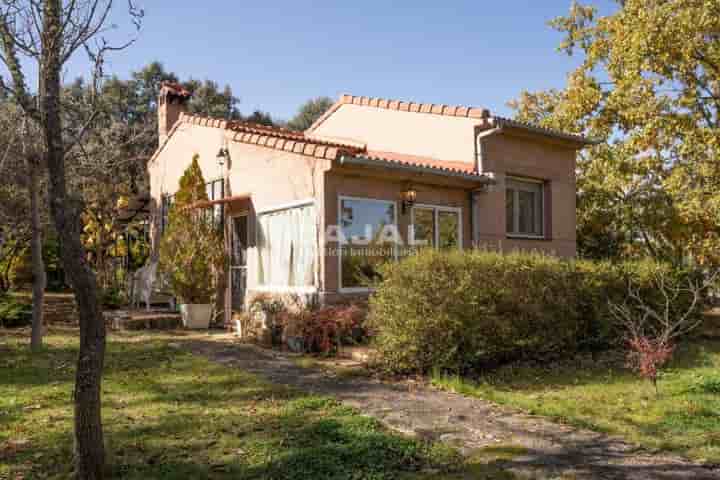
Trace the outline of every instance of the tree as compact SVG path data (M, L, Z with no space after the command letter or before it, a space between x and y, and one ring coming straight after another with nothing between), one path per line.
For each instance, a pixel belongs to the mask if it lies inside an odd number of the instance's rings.
M44 177L41 172L40 155L34 144L37 137L35 130L17 107L8 102L2 102L0 111L2 127L6 138L4 138L5 154L0 163L0 174L12 184L25 187L27 201L21 201L22 207L12 206L17 210L9 216L13 221L4 227L10 230L18 229L18 224L27 224L28 212L30 219L29 223L32 289L32 324L30 345L32 350L37 350L42 346L44 294L47 282L43 254L43 233L46 228L44 201L44 196L41 191L41 182ZM9 194L22 195L19 191L12 192L8 189ZM13 264L8 262L8 273L12 270Z
M175 195L173 204L169 217L169 223L160 245L160 267L168 276L172 290L182 303L191 304L208 304L216 290L216 273L224 268L225 260L222 234L214 223L212 214L198 206L198 202L207 201L208 197L205 183L198 161L199 157L196 153L193 157L191 164L185 171L179 182L179 188Z
M85 133L92 125L93 115L85 122L86 127L74 132L64 131L61 77L63 67L80 48L85 48L95 65L95 81L101 79L103 59L107 52L116 49L97 37L106 26L113 4L112 0L89 0L84 2L53 0L5 0L0 6L0 45L2 49L2 60L9 71L11 83L2 82L13 100L22 108L26 116L36 122L42 135L43 159L49 175L48 193L51 213L57 232L63 244L62 262L74 291L77 304L80 328L80 343L74 392L75 457L77 474L80 479L103 479L105 455L101 415L101 385L105 348L105 324L100 308L95 275L87 262L80 235L81 227L82 198L77 192L69 191L66 176L66 154L82 141ZM32 97L26 85L25 64L20 60L20 56L38 63L38 81L37 103ZM137 11L130 0L130 12L136 22L142 17L142 11Z
M623 304L610 304L610 311L625 329L626 337L628 364L642 377L650 380L658 394L658 377L661 369L671 360L677 339L690 333L703 323L702 312L707 290L714 286L718 273L710 274L704 279L699 275L689 275L684 278L673 277L667 268L660 268L652 272L651 284L654 294L659 298L658 302L648 301L638 287L631 282L628 286L628 296Z
M582 64L569 75L566 87L562 91L525 92L512 104L519 119L562 130L581 131L604 142L582 156L578 165L579 245L593 256L643 253L679 263L689 259L704 264L720 262L720 108L720 3L694 0L629 0L619 3L618 11L600 18L595 8L574 3L568 16L555 19L550 24L566 35L559 49L569 54L581 53ZM603 244L613 247L605 252Z
M227 84L221 92L217 83L211 80L206 80L203 82L191 79L189 81L183 82L183 86L193 94L188 106L189 112L200 114L205 116L232 119L236 120L242 118L237 106L239 99L233 95L231 87Z
M329 109L334 103L329 97L317 97L317 98L309 100L300 107L297 114L288 122L287 127L293 130L302 131L307 129Z
M264 112L260 110L255 110L252 114L248 116L243 118L243 120L252 123L268 126L274 126L275 124L271 116L268 112Z

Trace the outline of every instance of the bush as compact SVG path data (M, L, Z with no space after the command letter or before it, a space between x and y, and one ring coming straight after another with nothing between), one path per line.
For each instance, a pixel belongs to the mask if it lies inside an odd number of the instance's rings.
M4 296L0 295L0 325L4 328L15 328L29 326L32 322L32 306L26 303L21 302L9 295Z
M280 313L279 323L282 328L283 341L294 350L300 349L307 353L321 353L327 355L332 355L337 353L343 344L347 345L361 341L365 338L365 332L362 326L367 312L358 305L351 304L349 305L327 306L319 308L305 308L287 309ZM289 344L296 341L295 346Z
M160 268L167 275L172 292L184 304L210 304L217 289L217 273L223 271L226 263L222 233L215 223L211 211L201 206L202 202L208 199L204 180L198 162L198 155L195 155L190 166L186 170L179 183L179 189L175 195L175 201L169 213L169 222L160 244Z
M369 325L376 333L375 341L380 367L394 373L426 372L435 369L459 372L490 367L517 359L547 360L582 350L605 348L617 342L623 334L609 311L610 302L624 299L630 278L652 299L655 294L649 284L654 269L670 267L647 261L632 262L615 265L603 262L567 261L535 253L519 253L503 254L483 251L461 252L439 252L427 249L398 263L387 263L382 270L383 280L371 299ZM672 271L680 277L688 272Z

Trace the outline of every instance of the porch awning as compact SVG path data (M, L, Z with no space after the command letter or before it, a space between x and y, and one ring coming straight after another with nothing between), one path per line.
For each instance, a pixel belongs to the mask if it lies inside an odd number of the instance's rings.
M213 200L200 201L193 204L188 208L192 208L190 209L207 208L216 205L226 204L234 202L243 200L247 200L251 198L251 193L245 193L243 194L235 195L230 197L226 197L221 199Z

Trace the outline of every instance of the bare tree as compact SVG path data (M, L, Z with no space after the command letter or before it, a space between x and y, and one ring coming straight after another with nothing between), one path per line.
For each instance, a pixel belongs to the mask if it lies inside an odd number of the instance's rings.
M90 116L84 126L72 134L70 143L66 145L63 129L63 108L61 102L61 69L80 48L86 49L93 59L95 79L101 79L104 54L126 46L112 47L101 36L109 28L107 21L113 6L113 0L3 0L0 4L0 45L2 49L2 60L10 73L11 83L2 82L3 87L30 119L37 123L42 134L43 155L49 178L48 194L51 214L63 247L61 254L63 266L73 288L78 308L80 328L80 348L77 364L74 394L75 459L77 476L81 479L102 479L104 475L105 454L101 414L101 384L104 361L106 331L99 302L96 278L87 261L81 238L82 197L68 190L65 164L66 152L80 142L88 129L92 127L94 115ZM20 56L36 61L38 66L38 84L37 103L33 101L26 85L26 78ZM142 13L128 0L130 13L136 22L142 17Z
M33 276L31 345L32 350L38 350L42 345L44 322L44 297L47 280L42 250L43 242L43 228L41 220L40 169L41 165L39 154L33 150L33 146L29 145L28 130L23 127L23 152L27 173L28 192L30 201L31 235L31 251Z
M704 307L706 295L709 289L715 287L720 271L704 275L690 276L682 281L671 277L670 272L664 269L659 269L654 272L651 284L653 288L652 295L658 297L660 301L650 301L637 285L630 282L625 302L621 304L610 303L610 311L625 330L629 365L643 377L650 380L658 394L658 375L660 370L672 357L677 339L688 334L700 326L703 321L701 309Z

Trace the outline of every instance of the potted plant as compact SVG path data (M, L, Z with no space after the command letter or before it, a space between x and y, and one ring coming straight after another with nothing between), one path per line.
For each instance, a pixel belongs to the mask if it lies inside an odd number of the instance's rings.
M188 328L199 329L208 328L212 314L213 297L217 292L216 278L225 265L224 243L221 230L215 225L212 213L201 207L200 202L208 200L204 179L198 163L198 156L194 155L192 162L180 180L180 187L176 194L169 214L168 223L160 244L160 267L167 278L171 291L178 298L183 325Z

